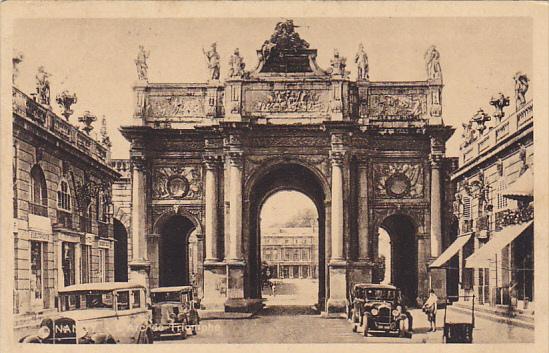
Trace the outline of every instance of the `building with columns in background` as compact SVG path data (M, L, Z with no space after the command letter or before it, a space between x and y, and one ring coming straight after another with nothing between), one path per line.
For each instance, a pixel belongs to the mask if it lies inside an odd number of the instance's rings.
M13 194L14 279L13 308L16 329L38 325L42 316L56 311L56 296L59 289L72 284L113 281L116 275L113 266L117 251L113 230L113 209L111 193L112 184L120 175L109 166L111 144L106 132L106 122L104 117L99 134L89 133L95 128L92 124L97 118L88 111L77 119L84 124L79 128L69 121L72 112L71 107L77 100L76 95L64 91L54 99L63 109L62 117L54 113L51 106L54 102L50 97L49 75L41 66L37 75L37 93L26 94L14 86L12 90L13 124Z
M452 200L447 198L454 161L445 157L445 143L455 130L442 122L442 74L438 50L429 47L426 57L426 80L407 82L374 82L369 80L367 57L361 46L357 55L359 77L351 80L346 69L346 59L335 50L329 69L321 69L316 62L317 51L296 33L292 20L277 23L273 35L257 49L258 65L251 71L244 71L244 60L236 50L230 59L231 67L228 73L219 73L219 56L214 45L204 54L211 74L205 83L148 83L146 59L148 55L142 47L136 61L139 79L134 86L135 108L133 124L120 129L131 145L129 162L119 161L128 170L128 185L119 187L126 206L129 258L130 280L142 281L152 287L188 284L193 280L198 283L204 307L231 310L251 310L261 302L261 248L266 237L260 234L259 215L262 205L269 196L280 190L298 190L314 201L318 216L318 307L329 312L344 310L348 289L355 282L370 282L378 254L378 228L384 228L391 237L391 282L400 288L408 299L426 295L431 285L440 297L446 296L446 271L436 269L428 273L428 265L450 244L449 229ZM115 196L115 209L120 209Z

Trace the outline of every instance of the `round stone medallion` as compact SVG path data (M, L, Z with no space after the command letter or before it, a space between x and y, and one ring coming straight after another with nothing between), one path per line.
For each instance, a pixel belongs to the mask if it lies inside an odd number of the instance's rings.
M389 195L395 197L402 197L409 193L410 187L410 182L408 178L405 174L397 173L399 174L394 174L387 179L385 183L385 187Z
M173 176L168 180L167 187L168 191L171 196L176 197L184 197L187 193L189 189L189 184L186 178L182 176Z

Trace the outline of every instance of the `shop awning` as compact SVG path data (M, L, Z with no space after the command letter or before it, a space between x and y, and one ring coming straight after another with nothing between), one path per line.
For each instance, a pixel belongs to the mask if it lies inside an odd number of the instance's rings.
M503 193L503 196L509 198L513 199L520 200L528 199L533 197L533 188L534 186L533 173L531 168L528 168L514 183L509 186L508 190Z
M465 244L471 237L471 233L458 237L448 248L446 248L443 252L433 263L428 266L431 268L436 268L441 267L451 259Z
M487 268L490 264L490 260L494 258L496 253L500 252L503 248L509 244L529 227L533 224L533 220L531 221L514 225L507 226L502 230L494 235L494 238L487 243L466 259L466 268Z

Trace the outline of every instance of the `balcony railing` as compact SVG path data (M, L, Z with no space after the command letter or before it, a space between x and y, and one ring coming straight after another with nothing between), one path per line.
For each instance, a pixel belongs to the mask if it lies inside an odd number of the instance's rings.
M73 229L73 217L72 213L66 211L58 210L57 211L57 225L63 228L69 229Z
M80 231L83 232L88 233L92 233L92 220L89 218L80 216L79 219Z
M102 238L108 238L109 236L108 231L109 225L108 223L98 222L98 236Z
M462 232L460 233L469 233L473 231L473 221L471 220L463 220L462 225Z
M107 156L107 148L62 118L58 116L49 109L38 103L18 89L13 87L12 99L13 113L31 121L47 130L56 136L61 140L65 141L87 154L104 163Z
M43 205L33 203L29 203L29 212L32 214L44 217L48 217L48 207Z
M511 225L519 224L533 220L534 216L534 209L532 205L524 208L519 208L501 211L496 213L495 218L495 224L497 231L504 227Z

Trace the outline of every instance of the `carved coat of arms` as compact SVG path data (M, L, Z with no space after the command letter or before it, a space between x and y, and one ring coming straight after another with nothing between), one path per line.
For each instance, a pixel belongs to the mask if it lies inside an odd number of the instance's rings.
M373 172L376 196L383 198L419 198L423 197L424 184L423 171L422 165L418 163L379 163L374 165Z
M158 199L200 199L203 191L201 167L160 167L153 170L153 178L154 182L153 187L153 198Z

